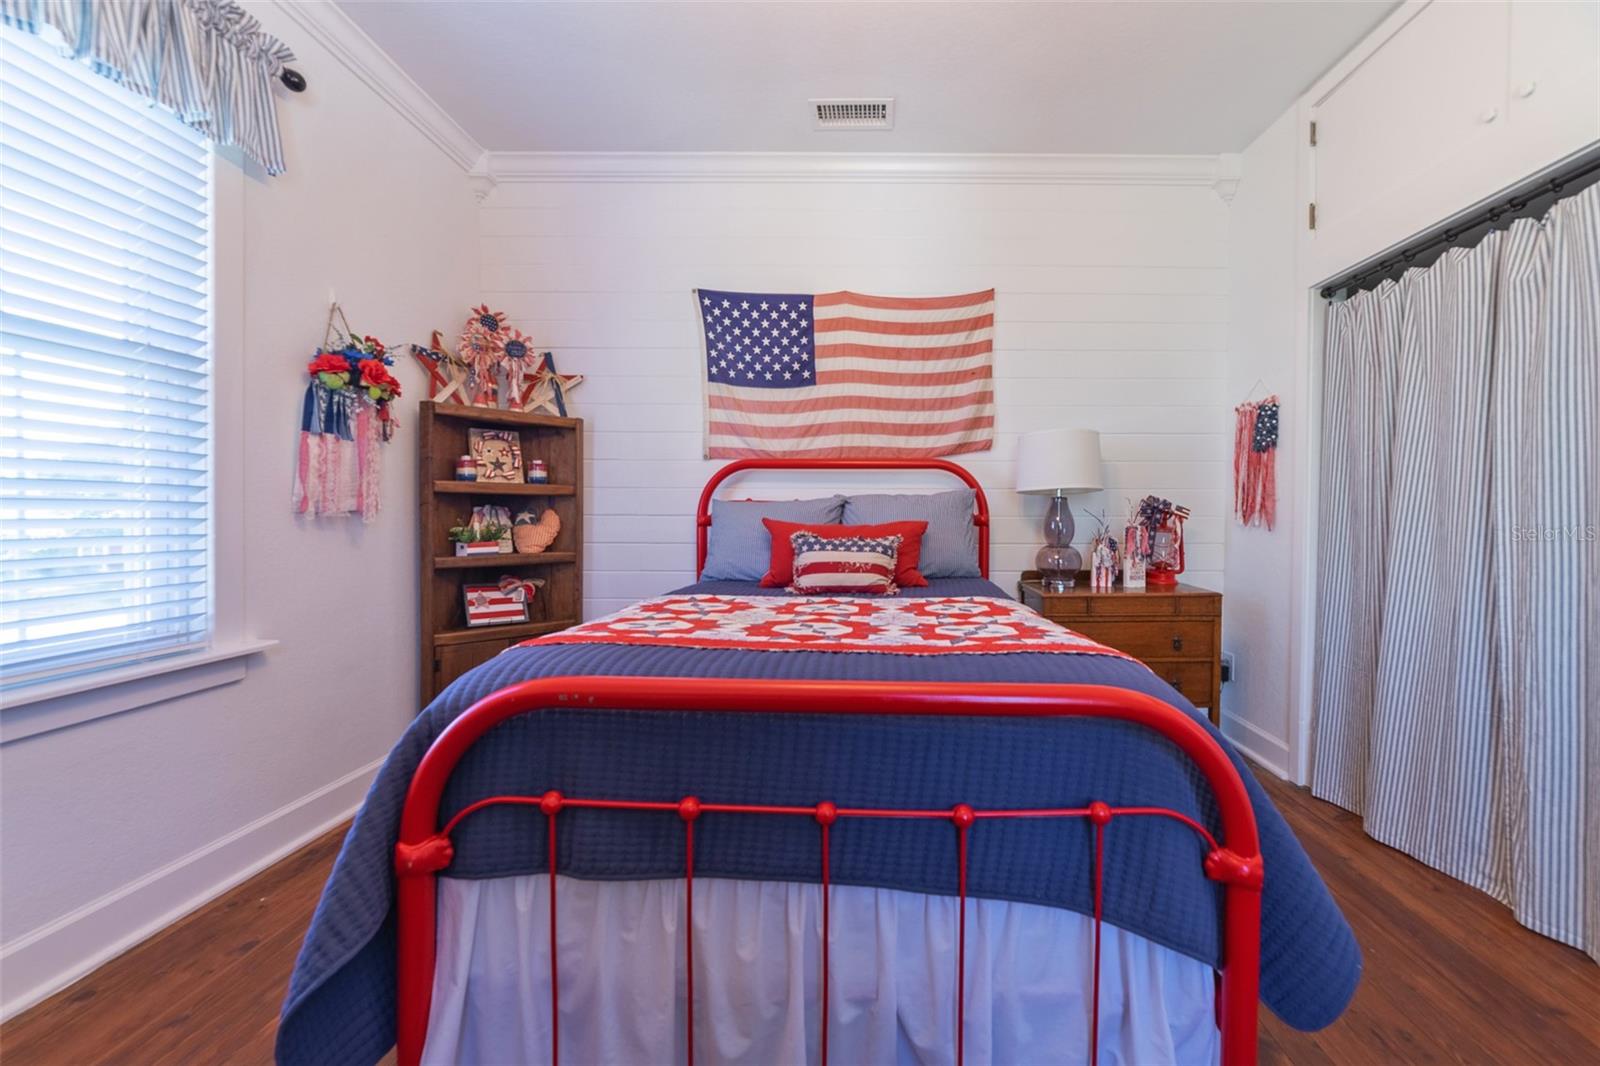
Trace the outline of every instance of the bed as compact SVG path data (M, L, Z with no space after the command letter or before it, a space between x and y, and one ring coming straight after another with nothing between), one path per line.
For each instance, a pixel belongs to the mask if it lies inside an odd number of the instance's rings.
M515 647L461 677L418 717L387 759L351 829L302 947L280 1022L276 1053L281 1063L374 1062L399 1040L401 1066L417 1062L1140 1062L1254 1061L1256 994L1292 1026L1319 1029L1341 1013L1360 978L1360 954L1349 928L1293 836L1235 753L1186 701L1141 664L1026 614L987 578L987 506L972 476L951 462L740 461L718 471L701 494L698 569L706 567L717 486L750 466L862 469L905 464L945 470L972 486L979 575L941 579L885 597L797 597L744 580L702 580L563 634Z

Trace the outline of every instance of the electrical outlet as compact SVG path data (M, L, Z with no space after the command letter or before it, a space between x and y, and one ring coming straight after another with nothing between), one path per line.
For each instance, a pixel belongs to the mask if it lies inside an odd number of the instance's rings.
M1235 657L1233 652L1224 651L1221 656L1221 682L1225 684L1231 681L1236 677Z

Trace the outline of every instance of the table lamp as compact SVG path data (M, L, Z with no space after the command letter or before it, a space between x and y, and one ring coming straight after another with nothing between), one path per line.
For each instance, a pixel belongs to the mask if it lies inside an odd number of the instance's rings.
M1052 499L1044 518L1045 546L1036 554L1036 566L1045 589L1060 592L1074 585L1082 564L1081 554L1070 545L1076 529L1067 498L1071 494L1099 491L1102 487L1100 439L1096 431L1073 429L1055 429L1024 434L1019 438L1016 479L1018 493L1049 495Z

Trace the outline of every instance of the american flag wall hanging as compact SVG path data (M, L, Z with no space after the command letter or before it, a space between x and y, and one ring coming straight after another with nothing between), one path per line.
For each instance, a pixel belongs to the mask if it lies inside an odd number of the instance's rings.
M1234 464L1234 508L1240 523L1245 526L1265 526L1269 531L1274 528L1276 516L1276 482L1275 461L1279 438L1280 409L1277 395L1258 402L1246 402L1236 407L1236 434Z
M698 288L694 294L702 328L705 393L705 457L925 457L984 451L994 443L993 363L994 290L945 297L885 297L846 292L811 294L734 292Z

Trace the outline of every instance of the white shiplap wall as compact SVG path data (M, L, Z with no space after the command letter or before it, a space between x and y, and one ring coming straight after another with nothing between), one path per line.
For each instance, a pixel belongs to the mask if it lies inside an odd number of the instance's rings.
M1088 513L1110 508L1119 528L1125 499L1155 492L1193 507L1188 543L1190 579L1220 589L1231 427L1223 394L1227 312L1226 204L1207 186L653 180L504 182L490 191L480 212L483 297L556 354L561 369L587 375L572 404L587 421L586 617L693 580L693 506L713 463L701 459L701 391L692 287L934 295L996 287L997 442L993 452L960 458L986 485L994 514L993 577L1005 588L1032 562L1044 502L1010 491L1016 434L1060 425L1099 429L1103 435L1108 491L1075 499L1081 543L1092 533ZM836 486L793 475L731 483L739 495L807 495ZM943 488L943 482L905 479L897 485Z

